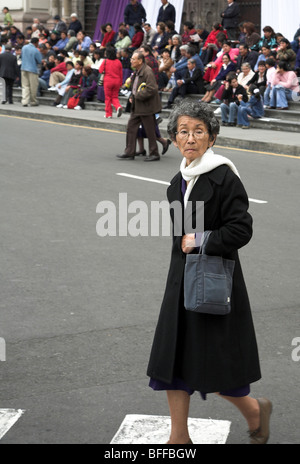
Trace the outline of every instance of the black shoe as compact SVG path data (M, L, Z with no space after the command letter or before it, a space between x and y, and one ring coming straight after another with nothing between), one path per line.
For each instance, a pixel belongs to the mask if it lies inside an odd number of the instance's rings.
M158 155L149 155L151 156L147 156L144 160L145 161L156 161L160 160L160 156Z
M162 123L163 121L164 120L160 117L156 119L156 124L158 125Z
M236 123L229 123L230 128L231 127L235 127L236 125Z
M0 102L4 105L5 103L6 105L6 101L5 101Z
M164 148L163 147L162 155L163 155L168 151L169 147L171 144L172 143L171 140L167 139L167 142Z
M138 152L137 151L136 156L141 156L139 155L146 156L146 150L142 150L144 151Z
M171 104L168 104L164 106L163 109L171 109Z
M116 154L117 158L121 159L134 160L135 156L134 155L120 154L122 155L117 155Z
M222 120L221 126L228 126L229 124L227 122L223 122Z

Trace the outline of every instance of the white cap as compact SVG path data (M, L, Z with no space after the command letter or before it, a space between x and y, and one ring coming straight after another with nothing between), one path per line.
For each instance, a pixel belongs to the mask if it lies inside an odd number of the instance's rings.
M76 13L72 13L74 14L71 14L71 17L78 17Z

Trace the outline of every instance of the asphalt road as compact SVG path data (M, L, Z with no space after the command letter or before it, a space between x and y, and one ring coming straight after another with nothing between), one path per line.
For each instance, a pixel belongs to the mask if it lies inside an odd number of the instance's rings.
M120 193L128 193L128 203L141 199L147 203L165 200L166 185L117 175L123 173L169 182L179 169L180 153L172 146L160 162L144 163L142 157L133 161L116 160L115 154L123 152L125 136L118 133L4 117L0 117L0 202L1 206L0 335L6 342L6 362L0 362L0 408L22 409L27 411L2 439L1 444L48 443L109 443L127 414L169 414L164 393L155 393L150 390L145 372L168 270L171 242L170 237L99 237L96 232L98 202L108 200L118 204ZM299 443L300 412L299 386L300 362L292 358L294 338L300 337L299 319L300 299L299 272L299 194L300 158L277 156L215 147L215 151L228 157L236 164L250 198L268 202L249 204L254 220L254 236L249 245L240 251L240 255L251 302L260 351L263 379L251 387L254 397L267 396L274 402L270 443ZM229 404L212 394L205 403L195 394L191 404L191 417L222 419L232 421L228 443L247 443L247 425L238 412Z

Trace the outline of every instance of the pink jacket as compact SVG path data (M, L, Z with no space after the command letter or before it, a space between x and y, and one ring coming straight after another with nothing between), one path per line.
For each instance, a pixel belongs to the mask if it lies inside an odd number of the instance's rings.
M294 71L287 71L283 73L285 74L280 74L276 72L271 76L271 83L272 87L279 85L288 89L298 92L299 90L299 85L297 76Z

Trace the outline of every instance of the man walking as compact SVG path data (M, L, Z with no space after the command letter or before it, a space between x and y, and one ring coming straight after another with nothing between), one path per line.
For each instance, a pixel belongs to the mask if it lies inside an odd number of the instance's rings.
M11 52L12 48L10 44L7 44L4 53L0 54L0 76L5 80L6 88L6 95L5 100L2 101L2 104L8 103L11 104L13 103L13 84L18 75L18 70L17 59Z
M156 129L155 114L161 111L161 101L159 96L157 83L152 69L146 65L144 55L140 52L135 52L131 59L131 66L135 69L135 73L132 78L131 114L128 122L127 131L127 146L124 153L116 156L121 159L134 160L136 152L136 143L138 131L141 124L144 128L149 142L149 156L145 157L145 161L155 161L160 159L156 138Z
M39 39L37 38L33 38L30 43L22 48L22 64L21 68L22 82L22 105L25 106L31 105L32 106L38 106L37 95L37 91L39 82L38 77L38 66L42 61L42 56L39 50L38 51Z

